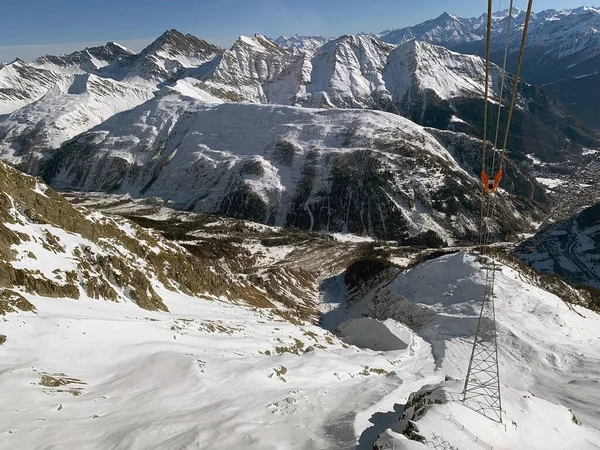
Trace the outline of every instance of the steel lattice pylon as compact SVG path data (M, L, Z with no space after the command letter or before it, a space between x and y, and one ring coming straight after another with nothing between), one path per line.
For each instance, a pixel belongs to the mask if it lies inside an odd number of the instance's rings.
M502 416L497 346L494 301L494 284L496 267L490 259L485 267L486 271L486 283L484 297L474 341L463 393L463 402L472 409L493 420L502 423Z

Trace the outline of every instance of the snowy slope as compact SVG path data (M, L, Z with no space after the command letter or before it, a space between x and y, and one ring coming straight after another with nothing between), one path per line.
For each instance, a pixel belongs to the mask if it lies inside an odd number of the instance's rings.
M518 253L520 258L540 272L560 275L576 283L591 286L600 290L600 204L596 204L580 212L551 233L547 233L545 228L529 240L524 242ZM530 251L529 247L538 241L539 236L540 242Z
M205 89L211 93L229 101L249 101L259 103L271 103L289 105L294 105L298 103L297 96L301 96L305 85L309 82L310 61L307 54L303 52L295 53L279 46L264 36L257 34L252 37L242 36L227 50L215 60L214 67L206 75L198 77L205 82Z
M37 173L36 167L45 152L58 148L65 141L93 127L117 113L134 107L150 99L153 95L151 91L88 74L74 76L72 82L64 86L55 85L40 99L16 111L0 123L0 157L11 164L20 166L32 173Z
M463 374L474 329L476 310L483 286L478 266L470 256L460 254L428 262L400 277L383 292L430 312L432 323L409 327L396 320L353 319L339 328L348 329L352 322L363 338L351 346L316 325L288 323L262 310L159 290L171 313L143 311L133 305L88 300L51 299L24 294L36 311L6 314L2 329L7 339L0 347L0 386L10 407L0 411L0 448L43 448L53 445L89 449L109 445L116 448L143 449L207 448L288 449L371 449L380 432L395 425L412 392L443 381L446 374ZM455 402L432 405L418 421L419 431L430 440L434 433L460 448L480 449L465 433L471 431L494 448L545 449L592 449L600 445L599 421L593 403L597 401L599 316L583 309L569 310L559 299L530 284L515 280L516 274L504 268L499 280L498 316L501 340L501 372L506 412L506 428L497 426ZM424 449L422 444L404 440L394 446L387 448ZM458 382L445 382L444 390L457 391ZM451 397L435 389L431 400ZM567 407L584 423L576 426ZM459 425L447 420L449 413ZM377 349L379 341L388 346Z
M317 107L331 107L386 109L390 107L389 94L386 90L382 74L383 70L386 65L388 55L393 47L371 37L354 35L341 37L324 45L317 50L312 59L311 83L307 91L309 97L304 106Z
M115 116L94 129L63 145L46 171L45 178L60 188L128 193L135 197L158 196L184 209L228 215L276 225L290 225L305 229L351 232L398 239L405 233L417 234L430 229L449 239L470 233L476 226L478 216L476 178L458 165L449 152L421 127L397 115L373 111L349 110L311 110L302 108L240 104L211 105L173 92L166 92L131 111ZM526 225L526 217L514 209L522 200L507 195L500 200L496 229L499 234ZM537 215L536 210L523 204L528 214ZM448 192L448 183L455 187Z
M391 94L395 105L401 114L421 122L425 120L428 108L441 101L452 101L457 98L470 97L479 98L484 89L484 62L481 58L471 55L464 55L452 52L442 47L416 41L410 41L404 44L400 45L391 52L383 76L387 88ZM491 96L499 95L500 68L493 66L491 81Z
M371 300L350 309L347 316L352 317L367 310L369 316L381 319L391 318L407 324L431 346L438 374L454 377L459 380L432 390L433 394L426 398L447 399L436 405L424 409L414 418L420 434L432 442L434 433L458 448L471 449L482 448L468 437L467 432L475 433L485 444L498 448L533 448L537 449L596 448L600 443L600 417L597 407L600 397L597 385L600 375L600 338L597 331L600 321L600 316L580 307L568 307L557 297L525 281L516 271L503 267L496 277L496 308L501 386L503 397L504 425L497 424L466 408L458 400L468 361L485 283L485 275L473 256L458 253L427 262L407 272L376 293ZM380 411L384 411L400 399L390 399L381 405ZM571 410L584 425L573 424ZM445 389L453 394L441 394ZM448 420L451 415L457 423Z
M132 449L221 448L270 449L353 448L362 432L361 425L355 427L353 418L401 382L396 374L384 375L395 367L384 357L349 347L327 332L311 324L297 326L275 318L265 311L189 297L169 292L161 292L172 314L143 311L130 306L86 300L48 299L26 295L38 312L10 315L2 330L8 337L0 349L2 356L0 382L9 409L0 411L0 449L27 448L32 450L61 445L70 448L91 449L106 446ZM64 380L69 384L52 387L53 380ZM421 342L416 338L413 348L420 348Z
M0 116L4 114L8 114L40 98L54 85L66 86L73 77L60 73L34 67L20 60L15 61L0 67Z

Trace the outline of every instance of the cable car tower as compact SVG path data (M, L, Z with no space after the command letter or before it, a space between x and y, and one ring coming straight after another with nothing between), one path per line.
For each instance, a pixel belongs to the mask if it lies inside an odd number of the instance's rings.
M488 0L486 50L485 83L481 181L482 185L480 244L485 273L485 288L482 305L474 340L463 391L463 404L492 420L502 423L502 411L494 301L495 272L500 269L493 260L485 255L486 246L490 243L491 228L487 222L493 217L495 209L495 193L502 178L510 124L517 95L518 83L533 0L528 0L528 6L522 34L519 56L513 86L503 144L500 151L497 147L508 51L513 5L513 0L510 3L507 27L504 60L503 64L495 138L491 166L491 175L496 169L496 155L500 152L500 159L496 175L492 178L487 174L486 151L488 146L487 137L487 129L490 63L492 0Z

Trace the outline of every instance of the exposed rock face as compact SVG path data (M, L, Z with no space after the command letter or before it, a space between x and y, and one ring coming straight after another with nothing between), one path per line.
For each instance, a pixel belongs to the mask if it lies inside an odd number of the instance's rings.
M17 292L7 289L0 289L0 314L4 315L7 313L21 311L31 311L35 312L35 306L28 301L27 299ZM0 344L4 342L0 336Z
M62 298L79 298L83 296L113 301L132 301L142 308L152 310L168 310L160 294L162 288L210 298L225 298L261 307L275 307L292 320L311 320L314 316L314 298L300 287L303 283L310 287L316 283L315 275L307 271L288 269L274 272L261 278L263 286L249 278L239 279L221 256L209 259L175 244L166 241L156 233L145 230L123 219L109 218L98 213L76 208L38 179L27 176L0 162L0 289L0 311L31 310L30 305L19 292ZM290 291L288 284L295 284L299 289Z

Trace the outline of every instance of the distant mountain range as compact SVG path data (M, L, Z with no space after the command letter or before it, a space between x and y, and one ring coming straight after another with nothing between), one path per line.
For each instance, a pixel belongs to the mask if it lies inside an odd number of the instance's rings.
M533 14L529 29L522 75L525 80L543 87L554 95L585 123L595 128L600 128L600 42L600 7L591 6L558 11L552 9ZM476 18L462 18L445 13L438 17L415 26L380 33L379 37L384 41L399 44L411 39L416 39L440 45L464 53L485 54L486 14ZM498 65L502 63L508 16L508 10L493 16L492 58ZM518 9L514 11L509 42L509 71L514 71L526 12Z
M525 58L522 71L523 78L531 83L542 86L565 104L572 113L589 126L600 128L600 57L600 7L586 6L580 8L560 10L550 9L533 14L528 34ZM477 17L463 18L445 12L438 17L414 26L385 31L372 35L387 43L400 44L413 39L443 46L462 53L471 53L484 56L487 14ZM492 59L498 64L502 64L509 11L505 10L492 15ZM514 8L509 43L509 57L507 69L514 72L526 11ZM301 48L328 39L321 37L308 37L296 36L289 39L278 38L282 46Z
M126 192L136 196L161 196L184 208L312 229L329 229L397 238L424 232L428 227L447 239L468 240L474 229L476 204L466 188L478 181L482 128L484 61L478 56L458 53L442 46L478 45L484 18L462 19L447 14L410 29L387 31L380 36L361 34L334 39L296 36L273 41L262 35L242 36L228 50L170 29L138 54L113 42L67 55L42 57L29 64L19 60L0 67L0 158L29 173L41 175L58 187ZM585 159L584 147L600 148L598 135L572 115L570 105L563 105L543 89L522 81L507 152L514 166L501 185L507 193L505 208L497 219L497 236L524 229L550 205L542 187L522 173L535 158L549 170L576 171ZM583 32L598 14L597 8L580 9L570 12L536 13L531 42L548 42L537 35L546 22L571 21L579 17L580 27L569 32ZM491 65L491 96L496 103L500 98L501 68ZM371 176L380 190L352 185L348 180ZM261 141L239 138L251 129L264 134ZM508 13L494 15L497 37ZM403 218L390 233L389 219L401 210ZM506 103L514 79L509 73L502 97ZM420 182L413 175L417 170L427 170ZM364 130L367 125L381 134L373 137ZM436 191L448 183L454 187L449 192ZM178 179L175 173L188 173L189 181ZM449 181L455 173L461 173L458 184ZM414 179L406 180L403 170L410 170ZM518 27L522 12L516 11L515 23ZM223 105L219 103L251 103L255 105ZM506 122L505 114L499 125L502 132ZM590 55L596 50L582 44ZM566 57L567 50L552 57Z

